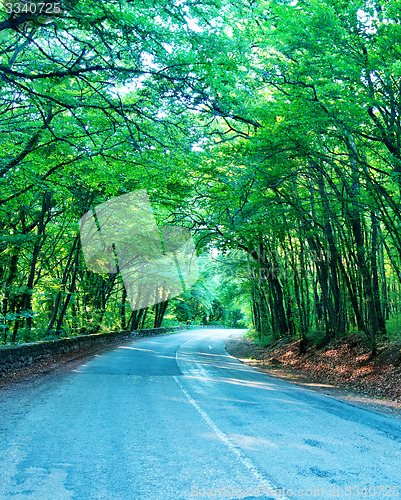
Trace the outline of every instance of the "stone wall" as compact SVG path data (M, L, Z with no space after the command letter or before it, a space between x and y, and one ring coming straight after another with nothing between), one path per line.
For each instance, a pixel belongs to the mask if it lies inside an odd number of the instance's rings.
M0 348L0 377L15 376L19 373L35 371L35 367L56 363L66 358L71 359L87 354L93 353L102 348L140 337L162 335L171 332L194 328L194 326L188 326L184 325L170 328L164 327L152 329L137 330L130 332L119 332L105 333L90 335L85 335L19 345ZM196 326L196 328L204 328L204 326Z

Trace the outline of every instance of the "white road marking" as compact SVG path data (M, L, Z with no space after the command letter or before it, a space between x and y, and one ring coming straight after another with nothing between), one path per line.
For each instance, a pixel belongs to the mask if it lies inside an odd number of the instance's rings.
M256 478L259 482L260 485L264 487L266 491L278 490L282 489L273 484L259 472L250 459L243 455L240 449L235 446L229 439L227 435L217 427L217 426L208 415L196 402L186 390L176 376L173 377L177 384L188 400L201 416L208 425L222 442L229 448L231 452L235 454L240 461ZM279 500L288 500L288 496L273 497Z

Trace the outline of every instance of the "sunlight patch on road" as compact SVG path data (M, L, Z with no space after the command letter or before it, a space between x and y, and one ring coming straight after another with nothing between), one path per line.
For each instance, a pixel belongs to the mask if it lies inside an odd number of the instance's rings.
M263 448L278 448L278 445L275 443L259 436L256 437L247 435L237 434L230 434L229 436L230 440L234 442L236 445L246 449L257 450Z

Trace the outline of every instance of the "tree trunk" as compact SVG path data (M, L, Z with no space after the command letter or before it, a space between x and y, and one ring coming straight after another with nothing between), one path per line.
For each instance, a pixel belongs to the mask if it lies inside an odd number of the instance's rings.
M155 304L155 313L154 324L154 328L156 328L160 327L165 313L168 305L168 300L165 301L160 303Z
M377 263L378 245L378 229L379 223L375 213L371 210L372 236L371 266L372 272L372 279L374 299L378 323L378 327L381 334L386 335L386 327L384 318L382 312L380 297L380 291L379 284Z
M63 275L60 284L63 289L68 281L68 277L72 269L71 262L77 243L79 239L79 235L77 235L74 241L68 256L67 262L65 266ZM62 291L59 291L56 296L51 316L46 330L46 334L49 334L53 327L56 321L59 309L59 306L62 294ZM77 248L77 252L79 251Z
M38 258L45 241L45 226L46 228L45 215L50 210L51 192L45 192L42 201L42 206L37 229L37 241L34 248L31 261L29 277L27 283L27 289L22 296L21 305L22 309L29 312L32 308L32 297L34 280ZM32 317L26 317L26 328L31 331L32 325Z
M120 312L120 318L121 330L124 331L126 330L126 302L127 294L125 286L123 284Z

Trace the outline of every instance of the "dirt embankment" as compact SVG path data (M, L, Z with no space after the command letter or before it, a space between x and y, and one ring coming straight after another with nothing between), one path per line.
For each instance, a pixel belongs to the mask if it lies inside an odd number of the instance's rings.
M351 336L344 340L340 340L333 342L321 350L313 346L309 347L304 355L299 355L299 341L286 341L282 340L266 348L259 347L248 338L229 339L226 344L227 352L248 364L272 375L352 403L390 413L401 418L401 344L394 343L388 343L379 347L377 356L371 358L369 350L363 343L359 336Z

